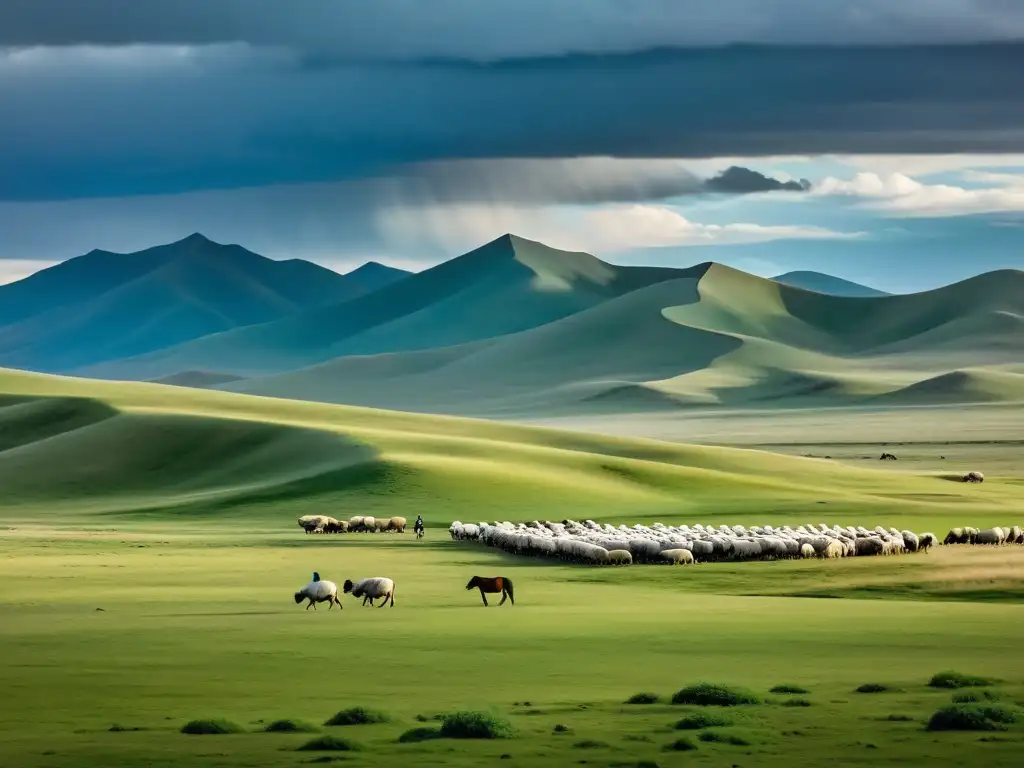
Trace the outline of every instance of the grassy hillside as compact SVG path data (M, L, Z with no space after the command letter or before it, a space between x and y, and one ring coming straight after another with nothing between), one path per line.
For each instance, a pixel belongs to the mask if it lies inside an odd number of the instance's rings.
M793 271L772 277L774 281L794 287L830 295L853 297L874 297L890 295L883 291L828 274L812 271Z
M701 274L704 266L688 270L612 266L588 254L561 251L508 234L477 249L362 298L314 310L273 323L217 334L160 352L85 371L105 378L152 379L191 369L205 369L245 376L286 371L345 355L421 350L471 342L529 329L573 314L640 287L669 278Z
M227 384L223 388L263 395L446 413L524 417L588 413L662 411L697 405L794 407L881 404L900 405L1024 401L1024 385L1012 366L1024 356L1024 273L1011 271L988 274L934 291L909 295L860 298L829 296L788 286L713 264L701 274L647 286L549 324L479 344L456 346L413 355L343 357L311 368ZM967 370L966 378L952 371Z
M752 451L589 435L476 421L260 398L150 384L121 384L10 372L2 374L0 481L6 490L2 516L10 520L52 519L53 504L92 520L112 514L171 522L187 519L214 521L227 514L286 528L302 512L412 514L421 511L432 520L579 516L616 520L695 519L837 520L855 518L938 527L955 518L999 519L1020 504L1020 486L993 476L983 487L969 487L936 477L849 468L837 463Z
M944 547L930 553L897 557L595 569L517 558L446 537L449 520L586 517L613 522L793 523L840 522L937 530L953 524L1005 524L1019 520L1024 503L1019 444L998 470L970 458L987 476L981 487L955 483L902 461L871 469L765 452L658 442L138 383L119 383L0 371L0 648L0 686L17 694L0 702L0 763L31 768L198 766L281 768L341 755L351 767L506 765L551 768L574 764L679 766L691 763L790 766L828 759L850 765L883 758L906 765L948 762L989 767L1019 764L1021 724L995 734L927 733L922 725L952 694L926 685L932 675L947 668L997 679L987 690L1009 704L1024 697L1019 647L1024 549L1017 547ZM700 709L663 702L681 687L702 681L750 688L766 702L716 712L732 722L716 731L743 744L709 741L672 726ZM346 595L343 611L305 610L291 599L314 570L334 581L386 574L397 583L395 608L364 608ZM426 540L406 535L304 536L294 522L299 514L425 516ZM516 730L510 739L397 743L411 728L436 727L435 714L480 709L509 720ZM507 576L515 583L515 604L485 609L464 584L473 574ZM388 723L339 727L321 725L335 711L359 706L384 710ZM228 718L245 732L223 736L183 736L181 725L198 718ZM358 752L296 752L307 740L325 734L354 741ZM283 718L309 722L319 733L264 733L267 724ZM660 695L662 704L624 705L626 698L644 690ZM924 416L903 434L943 427L949 440L949 424ZM794 414L779 412L755 428L780 440L784 430L771 422ZM694 296L678 283L661 286L679 306ZM882 683L892 690L878 695L854 693L864 683ZM804 687L798 698L768 693L779 684ZM697 748L686 753L665 748L684 735ZM818 415L817 429L838 429ZM445 354L430 350L425 368Z
M365 267L345 277L302 260L272 261L235 245L223 246L196 234L184 240L133 254L115 254L97 251L61 264L13 284L0 287L0 363L22 368L61 371L148 352L219 331L285 317L310 306L350 299L399 279L407 273L378 265Z

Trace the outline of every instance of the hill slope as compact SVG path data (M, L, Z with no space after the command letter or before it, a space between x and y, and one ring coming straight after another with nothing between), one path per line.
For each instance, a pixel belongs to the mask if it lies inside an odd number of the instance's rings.
M773 277L774 281L794 287L830 295L853 297L874 297L890 295L886 292L824 273L812 271L793 271Z
M0 370L0 481L4 488L3 520L78 525L90 520L109 524L111 514L202 522L231 514L247 521L263 519L293 530L295 516L305 512L403 514L422 509L430 520L584 516L596 519L736 520L738 515L763 521L769 509L785 509L788 520L853 518L868 525L883 512L886 524L979 512L996 517L1019 505L1019 487L993 477L981 488L891 471L855 469L831 462L754 451L597 436L469 420L260 398L150 384L90 381Z
M134 254L118 254L96 251L45 270L16 283L0 287L0 363L21 368L62 371L107 360L149 352L207 334L288 316L308 307L356 297L402 278L407 273L377 265L364 267L346 277L302 260L272 261L235 245L223 246L196 234L181 241Z
M638 288L671 278L703 273L704 265L687 270L613 266L585 253L561 251L508 234L475 250L355 300L318 308L278 321L213 335L152 354L83 370L83 374L105 378L153 379L192 369L211 370L245 377L291 370L344 355L414 351L478 341L520 331L553 322Z
M437 412L495 416L559 415L588 411L649 411L701 404L846 405L859 403L960 367L981 368L1012 366L1024 357L1024 272L989 273L933 292L873 298L834 297L802 290L713 264L702 275L653 284L547 325L477 344L456 346L421 353L341 358L298 371L226 384L225 389L265 395ZM1010 372L1000 376L982 375L977 385L948 389L949 401L966 402L1017 400L1016 378ZM917 387L892 402L909 405L927 389Z

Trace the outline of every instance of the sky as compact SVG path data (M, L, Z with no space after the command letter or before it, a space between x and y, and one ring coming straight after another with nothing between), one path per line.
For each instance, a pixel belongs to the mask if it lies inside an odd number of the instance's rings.
M343 272L371 259L413 270L426 268L508 232L623 263L688 265L711 259L767 276L797 269L824 271L892 291L922 290L992 269L1024 267L1024 5L1017 0L636 0L377 0L181 0L161 4L124 0L2 0L0 21L0 283L96 248L128 253L200 232L219 242L235 242L273 258L307 258Z

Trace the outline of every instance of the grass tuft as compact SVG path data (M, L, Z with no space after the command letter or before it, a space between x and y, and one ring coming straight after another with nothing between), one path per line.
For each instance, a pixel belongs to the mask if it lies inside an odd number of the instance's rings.
M382 712L357 706L344 710L338 712L324 723L325 726L347 726L373 724L385 723L390 722L390 717L386 714Z
M888 686L878 683L866 683L859 686L856 690L857 693L869 694L889 692L895 690Z
M187 722L182 728L180 732L184 734L195 735L220 735L241 733L245 730L240 726L230 721L222 719L198 719Z
M992 685L994 681L983 677L965 674L953 671L946 671L935 674L928 683L929 687L953 689L973 687L983 687Z
M658 694L647 692L641 692L633 695L627 699L626 704L655 704L659 702L660 698Z
M697 745L688 737L681 737L666 745L664 749L667 751L693 751L697 749Z
M801 698L796 698L792 699L787 699L780 704L785 707L809 707L813 705L809 700Z
M952 699L953 703L981 703L997 701L1000 695L993 691L963 691L953 695Z
M553 726L552 732L558 734L562 734L570 732L570 728L566 725L560 723Z
M674 728L677 730L701 730L706 728L721 727L726 727L732 725L732 721L728 718L714 714L699 712L685 717L676 722Z
M751 746L751 742L749 738L738 733L713 730L701 732L698 737L702 742L713 743L719 743L737 746Z
M808 690L802 687L794 685L782 684L784 685L778 685L770 689L770 693L778 695L801 694L809 694Z
M310 733L315 732L319 729L306 722L287 719L273 721L263 728L263 732L284 733Z
M884 718L882 718L886 721L891 722L913 722L914 718L910 716L901 714L891 714Z
M573 748L578 749L600 749L610 747L607 743L601 741L590 739L586 739L573 744Z
M679 690L672 697L672 704L684 704L702 706L734 706L760 704L760 698L745 689L735 688L707 683L699 683Z
M297 751L342 751L347 752L360 750L359 746L352 742L346 739L331 735L324 735L309 741L297 748Z
M439 728L423 727L419 727L405 731L398 739L398 743L417 743L435 739L441 738L441 732Z
M467 711L454 713L443 716L440 732L442 737L460 739L498 739L511 738L514 734L514 729L508 721L488 713Z
M133 727L123 726L119 724L115 723L107 730L110 732L135 732L145 730L139 727Z

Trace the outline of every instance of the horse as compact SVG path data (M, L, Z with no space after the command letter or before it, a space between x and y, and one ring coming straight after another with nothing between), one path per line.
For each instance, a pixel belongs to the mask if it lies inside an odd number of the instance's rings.
M467 591L475 588L479 589L484 606L487 608L488 604L485 593L502 593L502 598L498 606L503 604L507 597L514 606L513 582L508 578L500 576L496 577L486 577L474 576L466 586Z

